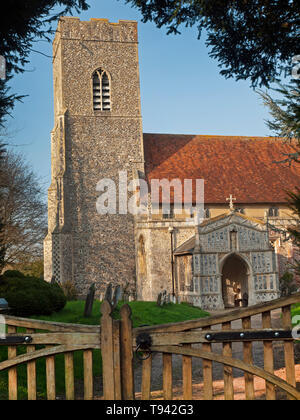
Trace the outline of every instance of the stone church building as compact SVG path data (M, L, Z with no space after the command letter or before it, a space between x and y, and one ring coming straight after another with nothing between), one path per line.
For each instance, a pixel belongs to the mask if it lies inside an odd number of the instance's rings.
M216 309L270 300L279 296L279 279L296 253L285 229L294 222L286 201L286 190L293 190L300 182L300 168L273 163L282 160L283 154L294 151L294 145L275 138L164 134L144 134L142 127L139 72L137 23L133 21L110 22L104 19L92 19L86 22L73 17L60 18L53 45L54 127L51 135L52 179L48 195L48 234L44 242L45 279L74 283L80 295L85 296L91 283L96 282L97 296L101 299L108 283L122 284L133 297L142 300L156 300L158 293L165 290L181 299L208 309ZM204 180L204 212L200 221L195 215L195 190L192 191L190 204L179 211L182 199L171 193L170 207L165 211L160 194L157 203L149 202L146 213L134 216L127 211L127 199L120 184L120 173L126 173L126 186L133 180L143 180L150 187L152 180ZM96 204L100 194L99 181L103 179L113 180L117 186L116 213L98 214Z

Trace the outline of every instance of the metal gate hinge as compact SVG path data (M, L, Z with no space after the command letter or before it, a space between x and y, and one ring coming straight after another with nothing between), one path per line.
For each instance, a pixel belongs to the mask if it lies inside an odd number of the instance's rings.
M30 344L33 340L31 336L8 336L5 338L0 339L0 346L13 345L26 344Z
M291 339L293 338L292 331L288 330L279 330L265 331L250 331L240 332L242 331L237 332L233 331L221 332L213 332L205 334L205 339L210 342L213 341L219 342L232 341L245 341L266 340L270 340L274 341L278 340Z

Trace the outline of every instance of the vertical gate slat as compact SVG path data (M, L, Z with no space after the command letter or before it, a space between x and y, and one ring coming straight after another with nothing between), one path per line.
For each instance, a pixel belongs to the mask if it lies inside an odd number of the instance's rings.
M122 394L122 400L134 400L135 397L134 386L133 354L132 326L131 313L131 307L127 304L123 305L120 311L121 318L120 339L121 372Z
M253 375L246 373L245 374L245 390L246 400L254 400L255 398L254 383L254 379ZM246 364L252 365L253 363L252 342L250 341L248 342L244 342L243 345L244 360ZM242 323L243 329L251 329L251 317L247 317L242 320Z
M56 388L55 367L55 356L50 356L46 358L46 379L47 395L47 399L50 400L55 400L56 398ZM53 346L47 346L47 348L51 348Z
M264 369L268 372L274 374L274 363L273 342L271 341L264 341L263 346L264 344ZM276 399L276 395L275 386L266 381L266 399L269 400L274 400ZM262 314L262 327L266 329L268 329L272 328L271 313L270 311L269 311Z
M75 398L74 374L74 356L73 352L67 352L69 353L65 353L65 378L66 398L68 400L74 400Z
M105 300L101 306L101 311L102 315L101 322L101 346L102 362L103 378L104 400L114 400L118 398L120 393L119 389L121 381L120 372L120 368L115 369L115 363L119 366L120 362L119 358L120 356L120 351L116 349L116 344L119 339L120 341L120 328L119 321L113 321L111 315L112 309L110 303Z
M173 398L173 389L172 368L172 354L167 353L163 353L163 386L164 400L172 400Z
M224 394L225 400L234 400L234 395L233 376L233 370L232 368L228 366L224 366ZM225 356L232 357L232 344L230 343L223 343L223 355ZM226 331L231 329L231 322L227 322L222 324L222 330Z
M121 370L120 349L120 321L113 320L113 346L114 364L114 368L113 375L114 373L115 391L115 400L121 400L122 398L121 383L120 377L121 379Z
M183 400L191 400L192 398L192 357L190 356L182 356L182 366L183 386ZM191 348L191 344L183 344L183 347Z
M142 370L142 383L141 396L142 400L150 400L151 398L151 387L152 367L152 355L149 355L151 356L147 359L143 361Z
M8 374L9 396L9 400L17 400L18 396L17 390L18 386L17 373L17 367L14 367L9 369ZM9 346L8 349L8 359L12 359L16 357L17 355L17 346ZM17 333L17 328L13 326L8 326L8 333L13 334Z
M203 360L203 380L204 400L213 400L213 365L212 361L207 360ZM210 352L212 351L212 347L210 343L204 343L202 346L203 351ZM209 331L210 331L210 327L206 327L202 330Z
M294 344L293 340L289 341L285 341L284 344L285 355L286 377L286 381L292 386L296 387L295 361L294 348ZM292 329L291 310L291 305L282 308L283 324L283 328L288 329ZM289 396L288 399L294 399L293 397Z
M85 350L83 353L84 373L84 400L92 400L93 398L93 351L91 350Z
M36 361L32 361L27 363L27 380L28 396L28 400L36 400L37 395L36 392ZM30 353L35 351L35 346L33 345L28 345L27 348L27 353ZM35 330L29 328L25 330L27 334L34 334Z

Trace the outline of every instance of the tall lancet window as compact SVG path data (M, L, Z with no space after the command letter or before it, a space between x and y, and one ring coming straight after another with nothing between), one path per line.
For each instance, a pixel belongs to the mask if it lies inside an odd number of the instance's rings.
M93 77L93 109L103 111L111 111L111 92L110 79L107 73L101 69L99 69L94 72Z

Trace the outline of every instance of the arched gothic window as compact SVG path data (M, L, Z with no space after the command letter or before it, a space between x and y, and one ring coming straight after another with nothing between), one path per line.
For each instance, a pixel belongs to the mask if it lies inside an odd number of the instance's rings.
M101 69L99 69L94 72L93 77L93 109L101 111L111 111L111 92L110 79L107 73Z
M204 208L204 218L207 219L211 217L210 214L210 209L208 208ZM191 218L195 217L195 210L192 208L190 208L190 216Z
M245 209L243 208L236 208L236 212L240 213L241 214L245 214Z
M204 216L206 219L210 218L210 209L209 208L205 208L204 211Z
M143 236L142 235L139 237L138 246L138 269L140 277L144 280L147 276L147 270L146 255L145 244Z
M269 208L268 212L268 216L271 217L278 217L279 215L279 211L277 207L272 207L270 208Z

